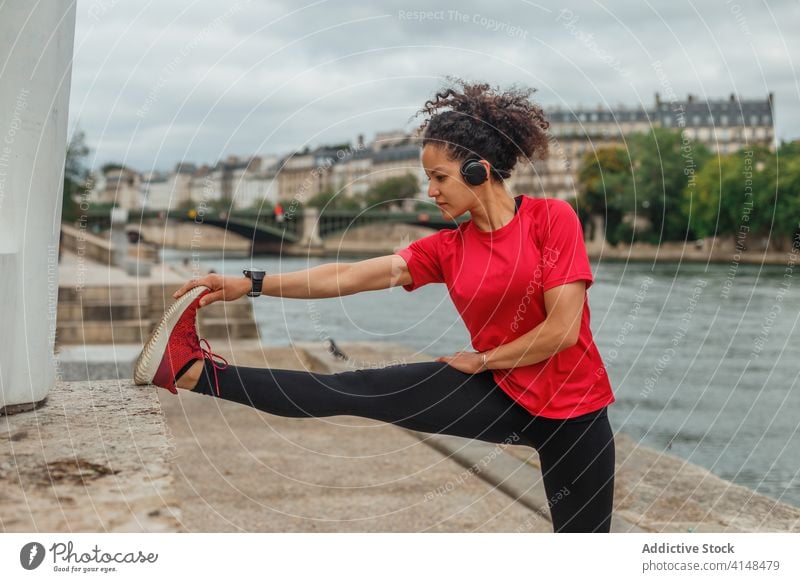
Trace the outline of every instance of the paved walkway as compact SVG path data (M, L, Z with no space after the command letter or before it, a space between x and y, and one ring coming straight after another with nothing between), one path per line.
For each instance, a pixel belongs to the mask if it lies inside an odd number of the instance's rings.
M179 500L175 497L166 428L157 397L152 391L143 391L128 381L105 380L89 382L58 382L43 404L34 410L0 417L0 532L169 532L179 530Z

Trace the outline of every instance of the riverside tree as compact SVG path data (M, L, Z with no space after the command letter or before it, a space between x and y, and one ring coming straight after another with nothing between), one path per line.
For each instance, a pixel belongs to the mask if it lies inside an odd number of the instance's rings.
M85 142L85 133L79 130L75 130L66 150L62 204L62 222L72 223L78 219L79 213L79 202L75 199L89 190L89 171L84 162L90 151Z

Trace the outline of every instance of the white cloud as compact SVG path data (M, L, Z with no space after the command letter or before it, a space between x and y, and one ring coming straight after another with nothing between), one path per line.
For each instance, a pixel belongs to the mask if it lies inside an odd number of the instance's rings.
M244 0L234 4L169 2L127 3L112 0L79 0L71 106L72 125L79 124L96 150L94 165L121 160L136 168L169 167L182 159L212 163L230 153L283 152L306 144L353 140L361 132L369 138L375 131L408 126L408 119L450 74L500 85L523 84L539 88L536 98L545 105L650 104L660 87L652 62L659 59L678 98L690 93L716 98L736 93L748 98L765 98L769 90L776 93L777 136L787 139L800 135L799 87L790 55L799 54L795 4L788 2L759 3L743 0L725 3L631 3L620 0L571 8L555 1L537 2L512 1L490 4L483 2L380 1L369 5L319 0L302 5ZM408 16L416 11L437 11L425 20ZM578 17L568 27L565 10Z

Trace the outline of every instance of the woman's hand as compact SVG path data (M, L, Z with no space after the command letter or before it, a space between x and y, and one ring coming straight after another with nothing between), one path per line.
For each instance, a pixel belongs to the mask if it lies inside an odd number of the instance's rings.
M483 364L483 359L481 354L476 352L466 352L460 351L451 356L441 356L435 359L438 362L443 362L465 373L473 374L485 371Z
M243 277L227 277L217 274L209 274L199 278L192 279L172 295L177 298L196 286L203 285L211 289L211 293L207 294L201 298L199 305L203 307L220 300L229 301L233 301L240 298L248 293L252 289L250 279Z

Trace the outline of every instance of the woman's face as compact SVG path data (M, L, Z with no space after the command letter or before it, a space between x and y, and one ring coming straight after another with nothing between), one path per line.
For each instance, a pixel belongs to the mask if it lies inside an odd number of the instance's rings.
M429 180L428 189L428 195L437 205L443 216L447 219L455 219L471 209L476 204L477 199L473 189L463 179L460 172L461 163L450 159L444 149L439 146L428 144L422 150L421 159L423 168Z

